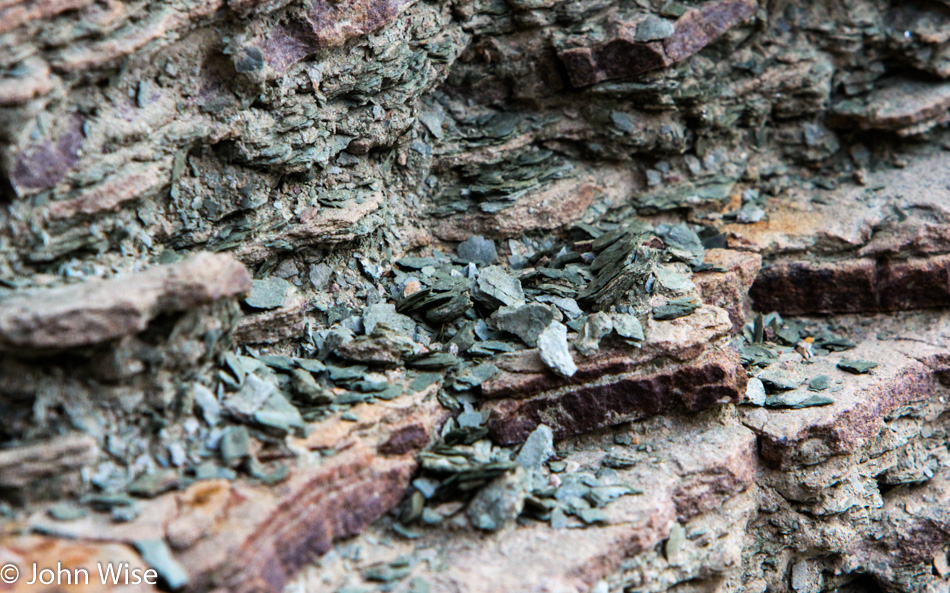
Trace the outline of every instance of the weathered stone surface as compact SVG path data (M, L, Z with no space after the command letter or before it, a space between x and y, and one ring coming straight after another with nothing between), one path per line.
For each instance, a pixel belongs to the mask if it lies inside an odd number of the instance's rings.
M611 473L613 483L630 483L643 492L617 499L605 507L607 521L583 527L572 522L570 528L553 531L547 525L532 522L510 528L489 539L443 527L425 529L419 541L392 540L389 547L365 545L366 554L351 567L329 559L304 572L296 582L306 589L321 581L335 586L361 567L388 562L399 555L413 556L429 549L440 549L445 569L429 569L424 562L414 566L406 582L417 579L437 590L485 593L507 591L591 591L601 580L616 588L633 585L662 589L704 574L728 575L737 571L743 530L752 510L750 493L756 470L753 435L727 418L720 423L707 415L701 419L674 418L636 424L612 433L600 433L571 440L566 462L593 471L603 460L606 450L630 455L631 467ZM682 524L689 533L704 533L709 540L688 541L669 564L653 551ZM613 442L616 434L630 438L635 445L618 445ZM382 525L369 534L380 539L388 537ZM650 443L650 451L638 451L636 443ZM708 546L702 541L718 541L720 545Z
M870 259L852 259L844 262L812 263L805 262L770 265L757 276L750 295L756 307L765 310L776 310L788 314L878 312L950 306L950 254L926 258L881 262Z
M273 31L262 45L265 59L277 69L284 70L294 62L318 50L341 45L350 39L366 35L393 21L400 13L413 4L416 0L346 0L342 2L318 0L309 9L300 21L291 21ZM257 0L232 0L227 3L234 10L247 13L256 8Z
M710 249L705 252L705 263L712 265L714 269L696 274L693 279L704 303L722 308L728 311L734 331L739 331L745 323L751 306L747 298L750 288L758 277L762 257L758 254L722 249Z
M867 175L866 185L879 189L869 190L865 186L846 184L837 189L823 192L818 203L797 190L769 203L768 221L751 225L727 225L726 230L730 247L762 253L763 267L749 292L756 309L765 311L776 310L786 314L874 312L948 306L950 295L947 255L950 251L950 211L946 208L950 197L938 173L948 160L943 152L920 158L904 169L884 168ZM895 208L908 212L907 216L893 218L887 213ZM863 202L865 207L858 209L848 207L855 202Z
M0 349L7 351L69 348L99 343L143 331L154 317L160 313L181 311L246 293L250 288L250 278L244 266L227 255L200 254L180 263L157 267L132 275L104 280L97 279L57 288L17 292L0 301Z
M602 81L635 76L653 70L670 66L691 56L713 41L733 26L752 17L758 4L753 0L711 0L685 12L674 24L672 34L659 40L642 40L639 31L640 24L626 22L615 14L608 18L608 39L593 47L583 47L560 50L558 55L567 70L572 85L579 88L595 84ZM649 17L638 23L648 22Z
M778 468L818 463L833 456L851 454L863 448L880 433L888 416L907 406L924 401L938 392L939 379L946 370L946 339L939 330L928 328L933 341L926 345L910 341L869 339L843 354L877 362L878 366L867 374L855 375L837 368L836 363L842 356L836 355L815 359L809 367L809 374L828 375L836 382L840 381L840 388L828 393L834 401L832 405L795 410L743 409L743 422L758 434L763 459Z
M140 517L130 523L111 524L107 516L96 514L71 522L56 521L38 512L32 519L33 527L54 536L91 541L133 542L145 539L168 539L177 561L183 566L189 578L188 591L221 587L235 591L278 591L303 565L329 550L334 541L357 533L400 501L416 464L411 457L429 444L431 427L438 424L441 413L432 400L432 387L416 394L380 404L360 404L353 409L360 421L348 422L336 415L315 425L309 438L299 440L296 446L308 451L340 450L322 460L297 465L275 487L250 481L200 480L182 493L168 493L148 502Z
M14 448L0 449L0 488L28 493L32 498L42 497L42 489L37 487L40 482L47 482L53 478L66 491L72 489L80 479L79 470L95 461L98 454L98 445L91 436L80 434L73 434L30 445L22 445Z
M697 357L709 346L716 347L728 333L731 325L724 310L705 306L692 315L669 321L651 320L645 329L646 341L639 350L624 344L609 346L606 338L599 352L587 358L578 356L579 371L570 379L545 373L543 364L536 352L531 350L508 354L500 357L496 364L503 372L481 385L483 396L490 399L505 398L523 399L544 391L594 382L605 376L625 373L652 366L662 366L663 362L687 362Z
M950 24L945 2L758 3L751 0L566 2L551 0L484 2L217 0L172 3L0 0L0 305L0 469L3 545L20 541L17 562L55 555L136 559L136 549L189 591L277 591L324 551L321 563L289 591L685 591L942 593L947 587L947 320L950 221L946 130ZM539 302L570 335L542 353L490 325L493 310ZM788 319L788 313L882 312L888 316ZM249 276L286 289L244 299ZM203 251L232 253L153 267Z
M897 79L884 86L876 88L865 97L843 101L834 107L834 115L840 125L845 126L849 125L864 129L893 130L903 136L907 136L920 134L946 121L948 108L950 108L950 85L943 83L931 83Z
M680 408L697 411L723 404L738 402L745 392L745 375L740 369L737 354L724 351L706 353L687 363L661 368L650 373L621 373L609 375L589 385L582 384L541 393L524 399L491 400L484 406L493 412L489 425L493 439L505 444L521 443L541 423L550 425L558 439L600 428L651 416Z

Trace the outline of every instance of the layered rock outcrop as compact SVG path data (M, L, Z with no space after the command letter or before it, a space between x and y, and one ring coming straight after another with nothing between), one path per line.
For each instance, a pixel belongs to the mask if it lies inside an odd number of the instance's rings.
M950 585L950 414L950 197L946 178L950 13L945 1L865 0L827 4L734 0L644 1L492 0L209 0L162 3L73 0L9 0L0 9L0 565L85 568L112 562L156 571L158 580L128 590L273 592L436 591L944 592ZM20 579L0 588L45 590Z

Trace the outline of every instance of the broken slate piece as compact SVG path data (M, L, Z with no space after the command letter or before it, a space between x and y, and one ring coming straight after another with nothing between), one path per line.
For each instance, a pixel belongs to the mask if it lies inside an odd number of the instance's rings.
M528 484L527 475L519 466L514 471L499 476L478 492L470 504L466 514L476 528L487 531L498 531L515 520L522 512Z
M541 424L529 435L518 455L516 459L517 463L528 470L540 470L544 462L554 454L553 436L553 432L551 428L543 424Z
M251 287L250 295L244 302L249 306L256 309L274 309L282 307L285 303L292 286L289 282L280 278L272 277L259 280L254 280Z
M674 26L671 21L652 15L650 15L637 26L635 41L640 42L646 42L663 40L672 36L674 32Z
M536 348L538 337L541 333L555 318L555 313L550 307L538 304L532 304L515 308L506 306L500 308L492 315L491 319L497 329L517 335L526 345Z
M670 266L659 265L654 268L654 275L658 283L664 288L674 293L682 294L694 290L695 286L688 274L677 271L674 267Z
M275 385L261 379L253 374L246 376L245 382L241 389L227 398L224 402L224 407L231 415L240 420L249 420L256 411L261 408L270 397L277 389Z
M805 382L805 376L800 372L796 370L786 369L779 366L771 366L755 376L764 384L768 391L789 391L797 388Z
M218 447L223 463L228 467L235 467L239 465L249 456L250 446L250 437L247 428L243 426L232 426L227 429L221 437L218 443Z
M629 454L621 451L615 451L609 453L602 458L601 462L604 467L621 470L630 468L635 466L637 462L636 458Z
M476 387L495 376L498 372L498 368L490 362L486 362L481 364L466 367L458 372L455 377L455 381L458 387Z
M609 334L614 328L611 318L607 313L599 312L589 316L580 332L579 338L575 342L575 346L582 355L586 357L590 356L599 350L599 343L601 339Z
M608 523L609 518L606 512L600 509L579 509L573 513L586 524L599 523Z
M302 397L305 402L317 404L325 404L333 402L333 394L329 390L318 384L309 370L301 368L291 371L291 385L297 396Z
M684 224L672 226L663 236L663 239L666 244L669 251L675 258L695 266L701 264L704 259L705 249L702 242L697 233Z
M691 314L701 306L697 299L690 297L681 297L668 301L666 305L654 307L653 312L655 320L671 320L686 316Z
M523 290L519 280L509 275L500 266L490 266L483 269L479 275L472 293L474 299L492 308L507 306L519 307L525 304L525 299Z
M215 426L221 421L221 405L213 393L206 387L200 384L195 384L193 388L193 393L194 401L201 410L202 416L209 426Z
M570 353L567 340L567 328L559 322L554 321L541 333L538 339L538 347L541 359L548 367L561 376L570 377L576 373L577 367Z
M465 404L463 413L458 416L456 420L460 428L465 429L472 429L479 428L484 424L486 417L482 412L476 411L472 408L471 404Z
M766 402L767 396L763 382L759 379L753 377L748 380L745 399L743 403L746 403L758 406L764 406Z
M87 516L89 512L86 508L71 502L63 502L52 505L47 511L52 518L58 521L72 521L81 519Z
M837 368L853 374L866 374L872 369L878 366L878 363L864 360L856 359L843 358L837 363Z
M129 486L129 493L135 496L146 498L153 498L163 493L174 489L178 487L180 483L178 472L172 469L160 469L140 475Z
M394 304L381 303L366 307L363 311L363 328L366 335L372 335L375 327L379 323L384 323L410 337L414 335L415 331L415 323L410 317L397 313Z
M536 298L538 302L554 304L568 319L575 319L583 314L575 299L567 297L561 297L549 295L541 295Z
M465 263L473 263L479 265L489 265L494 262L497 257L497 252L494 242L479 235L475 235L470 237L458 245L457 251L459 258Z
M612 314L613 330L621 337L628 341L637 342L641 342L645 340L643 328L639 320L635 315L629 314Z
M293 432L300 434L304 431L305 425L298 409L279 391L275 391L262 407L254 413L253 418L256 423L262 426L275 429L282 434Z
M768 397L765 403L766 407L781 408L789 408L796 409L809 407L829 405L835 403L832 398L822 395L812 393L807 391L797 390L776 394Z
M828 389L830 386L831 378L827 375L820 375L811 379L808 384L808 389L812 391L822 391Z
M326 263L321 263L319 264L311 265L309 272L309 278L314 288L319 291L325 290L329 283L332 274L332 270Z
M141 555L144 562L156 570L159 576L165 583L167 588L174 591L182 588L188 584L188 575L184 569L173 556L170 549L163 539L138 540L134 544Z

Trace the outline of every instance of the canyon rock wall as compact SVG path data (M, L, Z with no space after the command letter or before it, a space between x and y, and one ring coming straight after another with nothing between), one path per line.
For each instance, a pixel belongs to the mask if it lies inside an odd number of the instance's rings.
M10 591L63 590L26 583L31 566L85 568L120 562L157 571L158 583L128 585L129 591L340 592L947 592L950 588L950 97L950 4L944 1L626 0L0 0L0 560L21 571Z

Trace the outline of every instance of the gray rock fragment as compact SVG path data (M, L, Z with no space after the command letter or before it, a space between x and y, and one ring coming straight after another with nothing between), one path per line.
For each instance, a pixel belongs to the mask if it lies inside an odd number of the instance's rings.
M466 263L472 263L480 265L488 265L494 262L497 257L497 251L494 242L479 235L473 235L458 245L457 252L460 259Z
M218 442L218 449L224 464L228 467L235 467L239 465L249 456L250 444L250 437L247 428L243 426L232 426L225 431Z
M531 304L515 308L507 306L499 308L491 317L496 328L517 335L527 346L536 347L538 338L541 333L555 319L555 313L550 307L538 304Z
M292 289L292 285L287 281L280 278L271 277L266 279L254 280L252 284L250 295L244 302L249 306L256 309L274 309L279 308L285 304L288 295Z
M687 296L669 300L665 305L654 307L653 311L655 320L670 320L675 319L689 315L696 310L702 305L694 298Z
M199 408L205 421L211 426L217 425L220 421L222 408L213 392L203 385L196 383L193 388L193 396L196 404Z
M668 538L664 546L664 555L670 563L674 563L683 547L686 539L685 530L681 524L676 521L672 527Z
M796 409L810 407L829 405L834 404L834 399L824 395L819 394L806 390L792 390L778 393L770 396L766 399L765 404L767 407Z
M642 325L636 315L620 313L611 315L614 330L618 335L628 341L635 342L643 342L645 337Z
M395 304L381 303L366 307L363 311L363 326L364 332L368 335L373 334L374 329L378 323L384 323L394 329L403 333L408 336L412 336L415 331L415 322L409 317L396 312Z
M567 340L567 328L559 322L554 321L541 333L538 339L538 347L541 358L545 365L561 376L570 377L576 373L577 367L570 353Z
M554 454L554 447L553 432L550 427L542 424L537 427L528 437L516 458L517 463L527 470L539 470L545 461Z
M526 304L523 290L519 280L507 274L504 269L498 266L490 266L483 269L479 275L472 293L474 299L492 308L497 308L503 306L510 306L517 307Z
M879 365L878 363L859 359L842 358L837 364L837 368L853 374L865 374Z
M144 562L155 570L168 588L173 591L185 587L188 583L188 576L184 568L174 558L168 546L164 540L154 539L136 541L134 545L141 555Z
M787 369L777 365L773 365L759 373L756 376L764 385L768 391L772 392L777 391L787 391L795 389L804 383L806 378L802 372L796 369Z
M262 426L273 429L283 434L295 432L301 435L305 428L305 424L298 409L279 391L275 391L260 409L255 412L253 418L256 423Z
M824 589L824 584L820 569L816 564L803 560L799 560L793 567L791 573L791 588L798 593L818 593Z
M549 295L541 295L536 298L538 302L554 304L568 319L575 319L583 314L575 299L567 297L561 297Z
M761 380L753 377L748 380L747 388L744 403L747 403L758 406L765 406L766 396L765 388Z
M673 23L666 19L652 15L650 15L637 26L635 41L640 42L644 42L657 41L669 38L673 35L675 29Z
M665 289L678 294L689 292L695 289L695 285L692 281L687 273L683 273L670 266L659 265L654 268L654 275L658 283Z
M136 478L129 486L129 493L135 496L146 498L153 498L158 495L178 487L180 483L178 472L172 469L161 469L145 473Z
M497 531L514 522L521 513L524 506L524 498L528 485L528 475L520 466L516 466L514 471L499 476L481 490L477 494L470 504L466 514L476 528L487 531Z
M309 272L309 278L313 287L317 290L325 290L329 283L330 278L332 274L332 269L325 263L311 265Z
M599 343L602 338L608 335L614 328L610 315L602 312L598 312L589 316L576 341L575 346L580 353L587 358L599 350Z
M233 394L224 401L224 407L232 416L241 421L254 423L286 433L293 431L302 431L305 425L299 412L287 399L285 395L274 385L252 374L247 376L245 383L239 391Z
M736 221L743 224L753 224L761 221L766 217L766 212L761 208L752 204L744 206L737 211L736 212Z
M231 415L240 420L248 420L256 411L262 407L267 400L277 389L275 385L261 379L253 374L246 376L245 384L236 392L224 400L224 407Z

